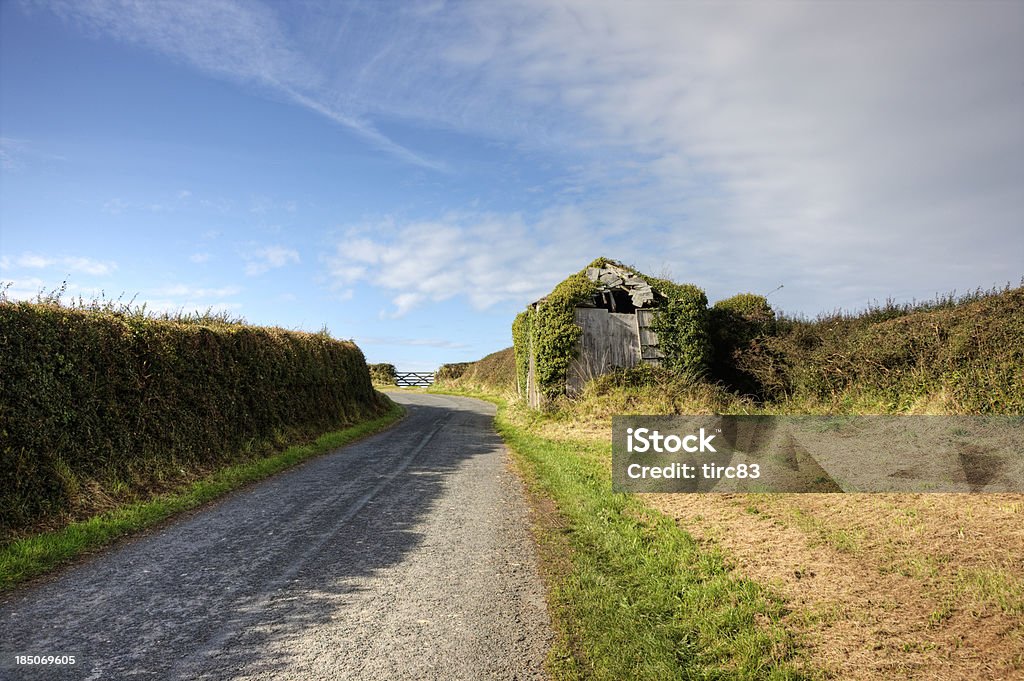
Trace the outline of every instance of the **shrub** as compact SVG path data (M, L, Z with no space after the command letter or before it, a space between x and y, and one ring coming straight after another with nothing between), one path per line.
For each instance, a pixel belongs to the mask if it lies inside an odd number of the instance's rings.
M503 350L492 353L475 362L465 363L465 368L457 378L445 380L444 385L455 388L498 394L504 394L516 391L516 364L513 348L509 347Z
M941 412L1024 414L1024 287L981 294L972 294L959 304L948 298L918 306L887 306L873 308L859 315L835 314L814 321L780 318L775 334L759 338L737 357L737 366L757 379L766 397L805 400L846 408L862 405L877 411L906 411L930 400L941 400Z
M669 370L681 373L701 375L708 370L712 353L708 329L707 297L703 290L693 284L677 284L664 280L650 280L653 288L665 299L658 309L653 319L652 328L658 335L658 346L664 357L663 366Z
M396 368L393 364L387 363L377 363L375 364L369 364L368 368L371 379L374 384L385 386L389 385L393 386L396 382L397 374Z
M447 383L453 381L463 375L467 369L472 364L469 362L462 362L460 363L452 363L442 364L435 373L435 383Z
M709 311L709 331L713 348L711 371L712 376L738 392L762 395L763 391L756 378L737 366L739 355L750 350L751 345L756 339L775 332L775 314L764 296L747 293L742 293L716 303Z

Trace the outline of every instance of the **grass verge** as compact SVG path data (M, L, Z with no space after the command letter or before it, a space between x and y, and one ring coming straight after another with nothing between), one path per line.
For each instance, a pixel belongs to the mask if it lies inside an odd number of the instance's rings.
M292 446L271 456L226 467L180 490L160 495L152 499L133 503L83 521L73 523L62 529L16 540L0 548L0 591L6 590L23 581L45 573L85 553L109 544L119 538L151 527L175 514L196 508L244 485L264 479L310 458L327 452L384 429L404 414L404 408L393 403L388 412L377 418L342 430L326 433L310 444Z
M453 391L436 391L488 399L498 404L497 428L515 457L534 499L535 519L539 500L557 508L557 513L542 513L537 529L542 566L551 590L549 608L557 635L547 665L555 679L799 679L813 676L803 666L797 643L780 621L786 611L782 602L752 580L735 577L721 552L700 546L672 520L631 495L612 493L608 468L610 445L574 441L555 441L531 432L531 415L491 395Z

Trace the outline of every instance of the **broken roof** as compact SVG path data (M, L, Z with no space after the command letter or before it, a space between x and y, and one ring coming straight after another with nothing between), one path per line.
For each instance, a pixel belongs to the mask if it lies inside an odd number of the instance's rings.
M597 260L583 271L579 273L584 275L591 281L597 284L596 296L614 291L622 291L629 295L633 306L637 308L647 308L654 307L658 302L660 297L645 277L634 270L617 262L602 258ZM549 296L544 296L533 303L533 305L546 301ZM587 307L586 303L577 306Z
M586 272L587 277L598 284L600 293L617 289L626 291L630 296L634 306L640 308L653 305L655 301L655 293L650 284L642 277L630 270L609 262L600 267L587 267Z

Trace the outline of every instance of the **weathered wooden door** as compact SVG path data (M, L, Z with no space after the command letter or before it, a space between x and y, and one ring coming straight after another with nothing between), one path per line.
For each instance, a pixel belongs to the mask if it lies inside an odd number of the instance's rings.
M653 310L640 309L636 311L638 334L642 361L655 365L660 365L663 354L658 347L658 337L656 332L651 329L651 325L655 311Z
M575 322L582 329L578 357L570 365L567 375L567 392L578 393L588 381L607 372L616 367L629 368L641 362L641 352L636 314L612 313L602 308L576 308L575 313Z

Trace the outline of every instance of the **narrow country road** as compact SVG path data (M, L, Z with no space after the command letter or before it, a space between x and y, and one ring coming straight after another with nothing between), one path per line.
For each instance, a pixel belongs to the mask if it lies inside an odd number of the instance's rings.
M507 452L492 426L493 406L473 399L411 393L391 393L410 413L394 428L307 463L150 534L103 553L49 580L0 596L0 679L521 679L540 678L551 634L521 484L508 466ZM31 667L14 665L13 655L76 655L74 667Z

